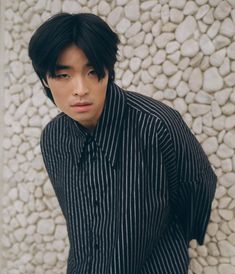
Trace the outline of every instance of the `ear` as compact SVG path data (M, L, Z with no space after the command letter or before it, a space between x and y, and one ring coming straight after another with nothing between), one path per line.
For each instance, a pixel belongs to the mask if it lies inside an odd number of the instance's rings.
M47 87L48 89L49 87L49 86L45 79L42 79L43 85Z

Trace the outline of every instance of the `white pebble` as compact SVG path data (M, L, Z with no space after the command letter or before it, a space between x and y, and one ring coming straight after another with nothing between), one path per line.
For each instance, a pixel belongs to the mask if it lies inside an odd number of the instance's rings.
M213 128L216 130L220 131L224 129L225 125L225 116L221 116L219 117L214 119L213 122ZM212 113L213 115L213 111L212 109Z
M209 10L210 8L210 6L206 4L206 5L201 6L198 10L196 14L195 18L198 20L204 17Z
M188 107L189 111L193 117L197 117L201 115L203 115L209 112L211 108L209 105L204 105L196 104L192 103L191 105L190 103Z
M217 67L221 66L224 60L226 53L226 49L222 49L218 51L217 51L210 56L210 64L213 66Z
M10 66L11 69L14 76L18 79L22 76L24 72L24 68L22 63L18 61L15 61L11 63Z
M150 13L150 16L153 21L158 21L159 18L160 20L161 14L161 5L159 4L154 3L156 4L152 9Z
M125 5L124 12L125 12L125 16L130 20L132 21L136 21L138 20L140 16L140 12L139 1L137 0L131 0L133 1L129 1L127 5Z
M216 92L214 96L215 96L216 102L220 105L224 105L227 101L229 98L232 91L232 89L230 88L226 88L222 90Z
M235 246L231 245L229 242L225 241L220 241L219 243L218 241L218 245L221 255L224 257L228 257L235 256Z
M65 0L62 5L62 11L65 12L72 13L76 13L81 12L81 7L79 3L77 1Z
M225 1L221 1L223 2L220 2L218 6L216 8L214 12L214 15L216 19L221 20L227 17L231 11L231 6Z
M99 1L98 10L99 14L105 16L107 16L110 12L111 9L109 4L105 1L101 1L100 3Z
M15 201L18 197L18 189L16 188L11 188L8 194L9 198L13 201Z
M226 56L222 64L219 69L219 72L221 76L223 76L227 75L230 71L230 59L227 57Z
M141 45L143 45L144 40L145 36L145 33L142 31L132 37L128 39L128 44L132 46L134 47L132 48L135 48Z
M46 235L51 234L54 232L55 227L54 220L52 219L42 219L38 221L37 228L37 232L42 235Z
M164 98L168 100L172 100L176 98L176 91L173 89L169 89L169 88L165 90L164 93Z
M228 194L231 198L235 199L235 186L231 186L228 190Z
M174 52L179 49L180 45L177 41L171 41L173 42L169 42L166 46L166 52L169 54Z
M177 94L179 97L183 97L189 92L189 88L187 84L188 83L186 83L183 81L182 80L176 88Z
M22 185L19 185L19 196L20 200L24 202L28 202L29 200L29 190L27 189L28 188Z
M160 20L156 22L152 27L151 31L154 37L156 37L160 35L162 28L162 23Z
M58 240L62 240L66 238L67 236L67 230L66 225L57 225L55 231L55 239Z
M12 49L13 45L13 42L11 34L7 31L5 31L4 34L4 44L7 50L8 49Z
M165 47L169 41L170 41L174 39L174 34L172 33L163 33L161 34L155 38L155 42L158 48L162 49L165 48Z
M218 148L218 142L216 137L211 137L207 139L202 143L202 147L207 155L210 155L216 152Z
M153 78L151 77L147 71L143 70L141 73L141 79L144 84L149 84L153 82Z
M138 21L136 22L130 26L126 32L125 31L125 35L128 39L129 38L137 34L141 29L141 23Z
M61 12L62 8L62 2L59 0L53 0L51 4L51 10L52 14L55 14Z
M209 223L208 226L207 231L209 235L213 237L214 236L215 236L218 230L218 224L216 223Z
M166 5L163 5L161 11L161 19L164 25L165 24L169 21L170 14L169 7L166 3Z
M231 43L227 49L227 54L230 59L235 60L235 42L234 42L232 43Z
M116 0L117 5L123 6L123 5L127 4L128 0ZM86 2L86 1L85 0L85 2Z
M20 229L16 229L14 232L14 236L17 242L22 242L25 237L26 233L24 228L18 228Z
M203 269L202 267L196 259L192 258L190 262L190 269L192 269L193 273L199 273L197 274L202 273L203 273Z
M225 122L225 129L229 130L235 127L235 115L231 115L230 117L226 117Z
M233 156L233 149L229 148L227 145L223 144L221 144L218 149L217 152L218 157L222 158L220 159L225 159L230 157Z
M149 53L149 47L148 49L147 45L142 45L134 49L134 55L142 59L146 58Z
M206 55L210 55L215 51L215 47L211 40L209 38L206 34L204 34L200 37L199 44L201 49L205 56Z
M225 19L222 23L220 29L220 34L224 35L228 37L232 37L235 33L235 26L233 21L229 18L225 18Z
M169 5L170 7L174 8L183 9L185 5L186 1L187 0L170 0Z
M222 35L217 35L213 41L213 43L215 47L216 50L218 50L227 46L231 43L229 38L226 37Z
M233 129L229 131L224 135L224 143L229 147L233 149L235 149L235 129Z
M212 40L218 33L220 28L221 23L220 25L220 21L214 21L213 23L209 28L207 32L208 38L209 36Z
M224 159L226 160L222 160L221 163L221 167L223 171L223 172L228 173L226 172L231 172L232 170L232 163L231 159Z
M199 50L199 46L197 42L193 39L189 39L185 41L184 41L181 47L181 54L184 56L189 57L193 57L197 54Z
M194 121L192 125L192 129L195 134L201 134L202 132L202 117L200 116L198 117L194 120Z
M51 266L55 266L57 261L57 258L56 253L52 252L45 252L43 259L44 263L47 265Z
M168 84L169 88L174 88L174 90L179 83L182 77L182 73L181 71L177 71L174 75L169 78Z
M130 64L129 64L131 71L135 73L136 72L139 70L141 63L141 59L138 57L134 57L130 60Z
M39 0L35 3L37 4L33 6L35 7L33 7L36 12L41 12L45 9L46 3L48 1L44 0Z
M107 18L107 23L114 27L120 20L123 13L123 8L119 6L118 6L112 10L109 14Z
M176 65L180 64L179 63L181 54L179 50L167 56L167 59Z
M192 91L196 92L200 90L202 86L203 82L203 76L201 70L198 68L194 68L192 72L189 79L189 86Z
M184 16L182 11L174 8L173 8L171 9L170 10L170 21L174 23L178 23L177 24L179 23L183 20Z
M120 22L117 24L116 28L119 34L120 33L122 34L125 33L130 26L131 24L129 20L125 18L122 18Z
M152 0L147 0L149 1L143 1L145 2L141 3L141 7L140 5L141 10L145 11L148 10L152 10L156 4L156 1Z
M204 76L203 89L206 91L211 92L219 90L223 87L223 78L219 75L218 71L215 67L211 67L205 71Z
M227 0L227 2L231 5L234 10L235 7L235 1L233 0Z
M187 112L187 105L184 100L185 99L180 98L176 98L173 102L174 108L178 111L179 111L180 114L183 115Z
M161 90L165 89L165 88L167 85L168 80L165 74L161 74L159 75L158 75L154 82L154 86L159 89Z
M197 3L196 5L195 1L187 1L184 7L183 13L186 15L192 15L198 10Z
M219 274L225 274L223 273L230 274L234 274L235 272L235 266L234 266L229 263L227 264L221 264L218 266Z
M23 114L24 116L27 111L29 106L30 106L31 102L31 100L30 99L26 99L19 107L16 111L15 113L15 117L18 119L22 118Z
M207 13L203 18L203 20L202 18L203 22L209 25L213 24L214 20L214 10L215 9L211 8L210 9Z
M170 76L177 72L177 67L171 62L167 60L163 63L163 72L168 76Z
M210 105L213 99L213 97L209 94L205 92L202 90L201 90L196 94L195 98L195 102L202 104L208 104Z
M26 227L27 225L27 219L25 214L17 214L16 219L17 217L17 220L21 227Z
M187 16L184 21L180 24L178 26L176 30L175 34L177 41L181 43L190 38L194 33L196 29L197 25L195 18L191 16Z
M227 103L223 106L222 107L221 109L223 114L224 114L228 116L232 115L235 111L235 105L233 103L229 102Z
M153 59L153 64L159 65L163 63L166 59L166 54L165 50L159 50L156 54Z

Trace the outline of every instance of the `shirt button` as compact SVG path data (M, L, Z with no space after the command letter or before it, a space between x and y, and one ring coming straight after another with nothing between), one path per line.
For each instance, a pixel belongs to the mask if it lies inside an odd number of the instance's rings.
M98 200L96 200L95 199L94 204L97 208L99 205L99 204Z
M96 242L94 246L97 251L99 248L99 246Z

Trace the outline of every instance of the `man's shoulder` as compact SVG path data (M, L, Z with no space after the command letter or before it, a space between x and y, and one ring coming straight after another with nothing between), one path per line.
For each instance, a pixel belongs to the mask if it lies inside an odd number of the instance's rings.
M169 121L175 118L179 117L179 113L176 110L160 101L156 100L155 99L139 93L131 91L127 91L125 92L126 96L126 99L128 108L140 115L145 114L147 117L161 121L168 124Z
M66 115L62 112L57 115L51 120L47 123L45 127L43 128L41 136L41 140L49 137L50 136L57 134L64 128L64 124L66 123Z

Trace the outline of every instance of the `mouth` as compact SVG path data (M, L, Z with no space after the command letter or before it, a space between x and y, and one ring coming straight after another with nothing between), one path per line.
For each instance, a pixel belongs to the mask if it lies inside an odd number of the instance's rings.
M74 111L78 113L86 112L90 110L92 105L92 103L88 102L80 102L76 103L71 105L71 106Z
M84 106L91 105L91 103L89 102L77 102L77 103L70 105L73 107L80 106Z

